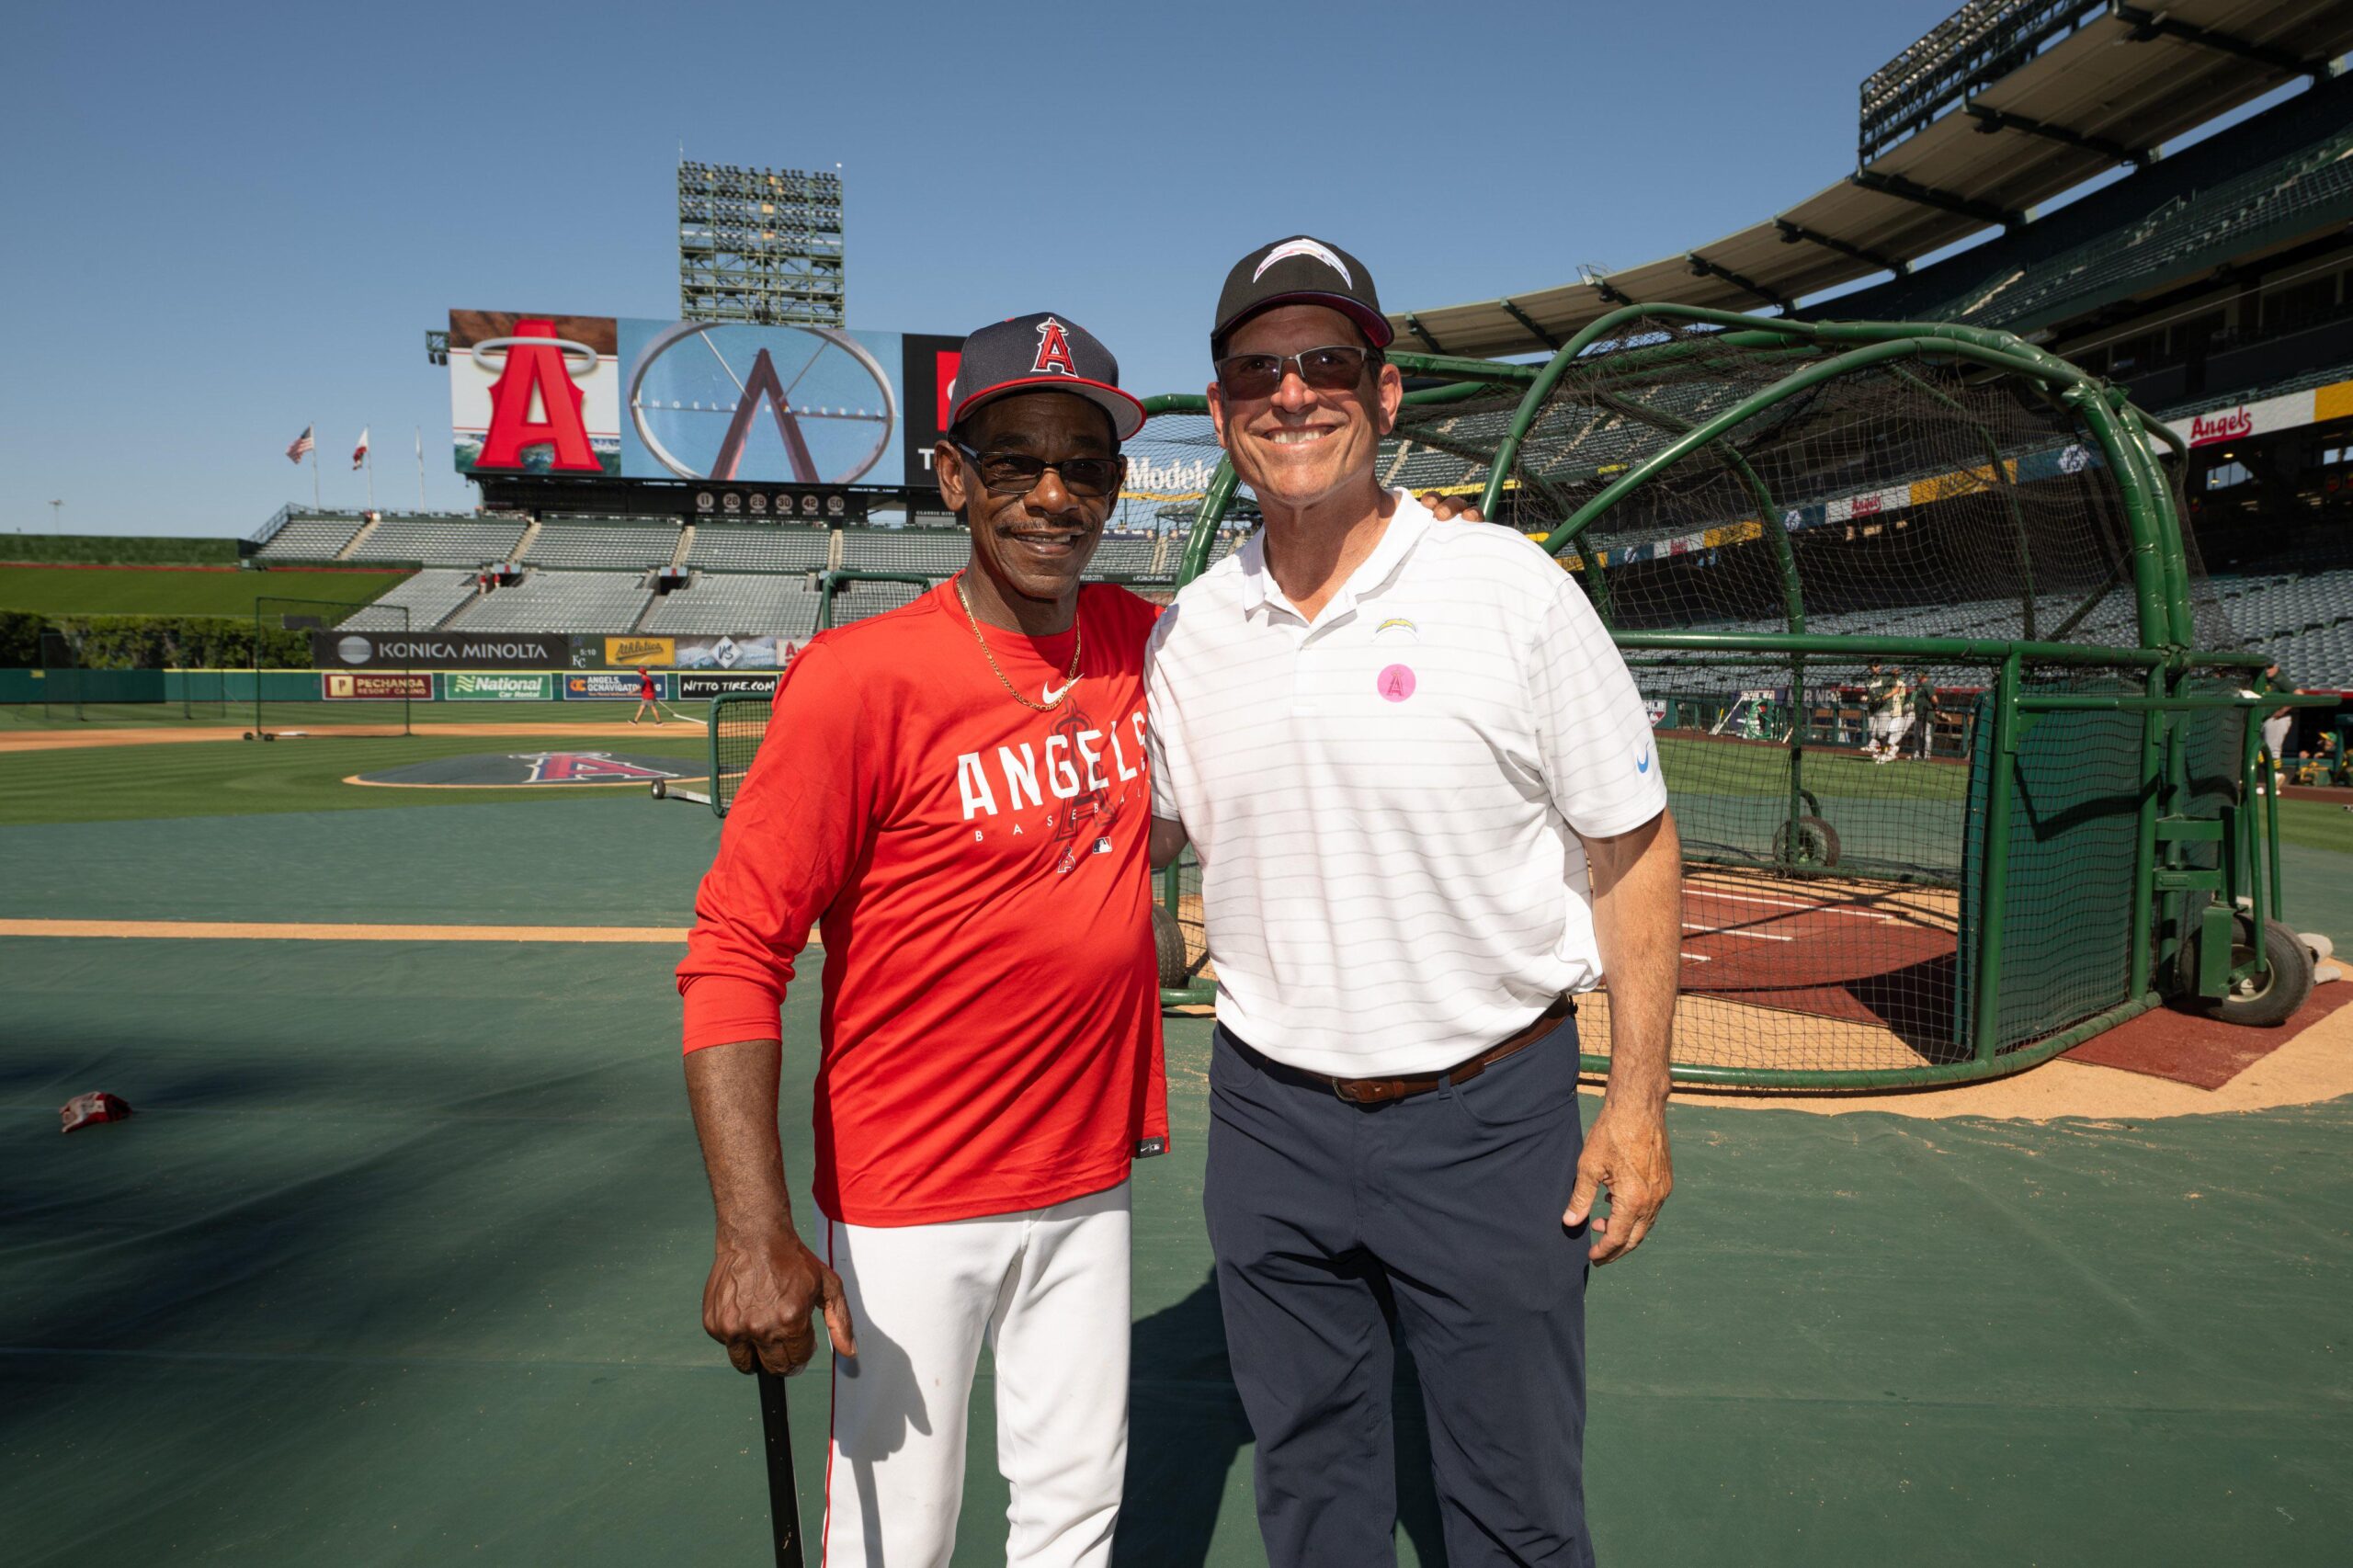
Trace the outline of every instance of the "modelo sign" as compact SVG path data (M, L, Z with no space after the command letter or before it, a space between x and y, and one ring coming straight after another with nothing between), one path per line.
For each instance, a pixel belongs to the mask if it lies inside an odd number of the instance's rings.
M314 631L310 633L313 667L327 669L392 668L484 669L556 669L571 664L569 640L561 636L517 634L449 634Z

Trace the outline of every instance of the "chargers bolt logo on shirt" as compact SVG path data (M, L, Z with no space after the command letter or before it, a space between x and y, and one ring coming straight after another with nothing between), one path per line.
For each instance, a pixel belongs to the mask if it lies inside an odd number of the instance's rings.
M1349 287L1353 288L1352 275L1336 254L1315 240L1301 237L1279 244L1269 251L1254 270L1252 281L1256 282L1273 266L1282 260L1295 256L1306 256L1320 261L1339 274Z
M1416 677L1409 666L1400 664L1393 664L1381 670L1376 679L1376 688L1384 699L1393 703L1405 701L1413 695L1416 686Z
M1064 327L1058 320L1049 316L1039 326L1040 347L1032 367L1032 374L1056 373L1076 377L1077 373Z

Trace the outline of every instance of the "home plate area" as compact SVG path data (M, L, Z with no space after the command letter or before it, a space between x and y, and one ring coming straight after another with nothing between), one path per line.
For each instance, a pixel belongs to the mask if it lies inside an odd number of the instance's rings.
M670 758L628 756L606 751L551 750L505 754L478 754L423 761L347 778L346 782L358 785L416 788L573 788L595 786L644 785L686 778L686 765Z

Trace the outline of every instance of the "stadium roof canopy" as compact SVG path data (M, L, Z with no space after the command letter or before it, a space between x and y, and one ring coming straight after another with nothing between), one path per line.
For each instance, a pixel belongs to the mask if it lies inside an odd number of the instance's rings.
M2120 164L2148 165L2164 143L2301 75L2323 80L2353 44L2353 5L2341 0L2183 0L2159 10L2111 0L1974 0L1863 84L1858 172L1781 213L1680 256L1499 300L1392 315L1401 341L1437 352L1489 356L1551 351L1587 323L1622 303L1668 301L1729 310L1785 309L1800 298L1884 271L1905 272L1911 261L1989 228L2023 229L2030 208Z

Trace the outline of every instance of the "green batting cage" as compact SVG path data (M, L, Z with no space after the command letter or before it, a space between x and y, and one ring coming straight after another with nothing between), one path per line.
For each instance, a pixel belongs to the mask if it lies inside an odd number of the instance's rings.
M1618 642L1649 705L1687 865L1676 1073L1682 1081L1813 1089L1881 1087L1985 1078L2024 1069L2169 998L2253 1025L2282 1019L2310 990L2311 957L2279 918L2277 824L2256 715L2303 699L2259 694L2262 655L2235 652L2177 505L2179 441L2110 387L2006 334L1931 324L1806 323L1646 305L1602 317L1538 366L1392 353L1410 391L1381 460L1384 483L1476 498L1489 518L1527 531L1575 576ZM1180 1006L1214 997L1197 867L1161 876L1164 1001ZM1206 570L1253 508L1229 466L1215 464L1202 483L1177 579ZM1218 453L1200 399L1160 398L1143 438L1171 472ZM1607 994L1583 1011L1589 1067L1607 1068Z

